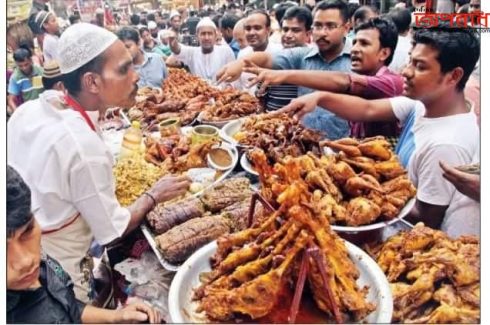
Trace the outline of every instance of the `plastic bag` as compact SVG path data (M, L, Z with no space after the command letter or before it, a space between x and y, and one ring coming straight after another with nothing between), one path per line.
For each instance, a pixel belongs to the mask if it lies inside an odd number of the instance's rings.
M129 258L115 265L114 269L125 276L126 280L131 283L125 290L129 298L139 298L150 304L161 312L162 316L166 322L170 322L168 310L168 295L171 282L175 273L163 269L155 254L151 251L147 251L142 254L140 260Z

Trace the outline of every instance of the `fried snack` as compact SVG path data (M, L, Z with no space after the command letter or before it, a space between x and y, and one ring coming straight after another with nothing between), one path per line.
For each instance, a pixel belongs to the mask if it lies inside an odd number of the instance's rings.
M353 159L360 161L361 156L345 160L345 156L339 155L323 156L319 158L311 153L294 158L286 157L280 162L272 166L268 163L266 155L261 149L250 150L250 157L255 164L261 181L261 190L264 197L271 201L276 199L295 175L299 175L308 185L310 190L314 192L314 199L328 217L331 224L351 226L357 226L366 225L377 221L390 220L398 216L400 212L409 200L415 196L416 189L405 173L385 182L381 182L370 174L364 173L356 174L350 163ZM292 167L285 168L295 162L297 168L292 175ZM383 175L398 175L400 172L392 173L384 172ZM366 163L377 164L370 157ZM390 163L397 161L392 155Z
M289 155L295 157L305 154L309 151L319 154L319 142L322 136L319 132L304 128L301 124L290 117L286 114L276 115L272 116L268 114L252 116L246 119L239 131L234 137L242 146L259 148L266 151L267 159L271 165ZM250 161L250 151L246 151Z
M165 170L146 162L142 156L138 155L134 155L135 156L121 158L118 160L116 165L113 170L116 182L116 196L119 202L123 206L129 206L147 190L159 179L165 174Z
M165 259L172 263L179 263L184 261L197 249L223 235L230 231L229 222L224 218L217 216L207 216L209 217L197 218L189 220L182 224L173 228L162 235L156 237L156 241L160 251Z
M202 195L201 199L208 211L215 213L231 205L251 197L253 193L250 187L251 185L249 179L244 177L236 177L225 181L222 183L215 186L211 189L207 191Z
M191 219L200 217L205 213L204 206L200 200L196 198L193 198L181 201L170 204L161 204L147 214L147 220L153 230L156 234L161 234L166 232L175 226L185 222Z
M195 292L194 299L199 301L199 309L205 312L211 321L232 321L244 314L254 320L258 320L272 312L281 302L278 300L282 291L288 288L294 288L302 260L302 252L312 249L318 251L318 259L309 258L305 260L309 267L307 275L309 286L317 306L322 311L326 313L326 318L338 314L339 321L346 322L362 319L376 308L366 300L367 291L359 288L356 283L359 273L354 264L350 259L343 241L332 231L328 222L328 215L323 213L312 193L308 189L308 185L300 176L298 160L288 160L282 172L289 177L288 182L273 202L280 206L276 212L269 212L264 221L240 232L224 236L218 239L218 248L212 259L212 271L202 285ZM326 275L326 283L322 280Z
M243 91L232 89L227 89L218 94L213 104L209 104L204 108L202 121L205 123L207 121L219 121L237 119L246 116L259 113L263 111L263 107L262 106L257 98Z
M480 319L480 251L479 240L473 236L464 236L457 239L451 239L444 232L426 227L421 222L409 231L402 232L392 237L380 246L372 248L371 253L387 276L391 286L394 300L394 308L393 321L405 323L479 323Z

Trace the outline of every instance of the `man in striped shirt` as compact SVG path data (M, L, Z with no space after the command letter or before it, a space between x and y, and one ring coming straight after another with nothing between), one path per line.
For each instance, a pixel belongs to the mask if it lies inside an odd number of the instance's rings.
M14 52L14 60L16 64L16 67L9 81L8 90L8 109L11 114L17 107L17 97L21 97L23 103L24 102L38 98L39 94L43 92L42 76L43 72L42 68L33 64L31 57L32 55L28 49L20 48Z

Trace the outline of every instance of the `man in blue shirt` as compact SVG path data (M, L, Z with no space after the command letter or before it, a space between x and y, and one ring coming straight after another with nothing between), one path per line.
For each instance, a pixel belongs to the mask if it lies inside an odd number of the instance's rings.
M140 46L140 40L138 31L136 29L129 27L122 27L117 33L118 38L123 42L133 57L134 68L138 73L140 77L138 83L138 87L145 87L147 86L156 88L160 88L163 82L168 75L165 63L159 54L144 52Z
M312 35L317 47L307 47L287 49L273 55L265 52L255 52L237 61L227 65L217 74L220 82L231 82L239 77L247 62L265 68L273 69L322 70L350 72L351 63L350 58L350 43L346 43L346 36L349 30L348 17L348 8L345 2L341 0L328 0L318 3L313 12L313 22ZM318 108L303 118L303 124L307 127L322 131L325 137L332 139L338 139L349 135L349 125L347 121L326 110ZM312 92L310 88L299 87L298 92L299 96Z
M238 55L239 50L240 52L240 47L238 43L233 37L233 31L236 24L239 20L240 19L236 16L230 14L226 14L220 19L219 23L219 27L222 35L228 45L229 45L233 52L235 56L235 59Z

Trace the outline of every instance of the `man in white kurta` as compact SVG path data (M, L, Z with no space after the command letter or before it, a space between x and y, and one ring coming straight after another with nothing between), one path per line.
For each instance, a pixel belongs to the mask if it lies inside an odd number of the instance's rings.
M192 74L212 82L216 82L216 75L220 68L226 64L235 60L233 52L228 45L216 45L217 29L212 20L206 17L199 22L196 29L200 47L196 47L186 46L178 43L175 34L170 34L169 41L171 49L175 58L189 67Z
M81 23L69 27L60 38L60 69L64 76L67 95L57 91L46 91L40 98L21 105L11 118L7 127L7 142L8 164L15 168L31 188L33 213L42 230L42 246L44 251L59 262L74 282L77 299L90 303L94 298L90 265L92 260L88 253L92 240L101 245L106 245L130 232L138 226L147 214L156 204L184 193L190 184L187 178L163 178L128 207L121 207L115 196L115 183L112 172L113 157L101 139L99 130L96 125L97 113L104 114L108 107L128 107L134 104L137 87L138 76L132 65L132 58L122 42L112 33L92 24Z

